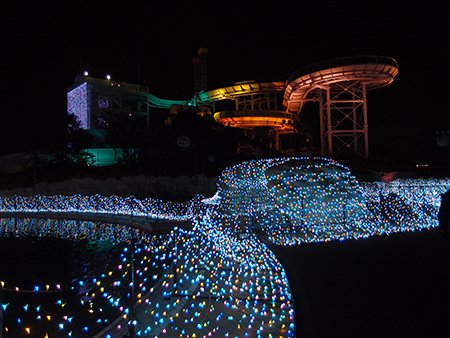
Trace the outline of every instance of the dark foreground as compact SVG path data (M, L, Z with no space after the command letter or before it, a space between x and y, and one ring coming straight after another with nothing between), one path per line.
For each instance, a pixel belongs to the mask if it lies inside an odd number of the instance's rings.
M304 245L292 247L270 246L284 266L294 295L296 310L296 327L297 337L409 337L450 337L450 260L445 241L437 228L420 232L406 233L360 240Z

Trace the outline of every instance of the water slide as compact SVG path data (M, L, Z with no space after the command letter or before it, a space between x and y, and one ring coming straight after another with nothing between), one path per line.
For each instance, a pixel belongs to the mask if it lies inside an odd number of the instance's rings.
M385 86L393 82L394 78L398 73L398 63L393 59L388 57L372 56L356 56L336 59L318 63L302 68L291 74L287 80L283 99L283 103L287 111L296 113L300 112L311 93L317 90L332 86L342 82L356 81L360 81L365 84L366 89L373 89Z
M141 86L134 88L126 88L131 91L147 92L148 104L152 107L168 109L174 105L181 106L199 106L212 104L217 101L230 99L235 100L240 97L263 94L284 92L283 99L283 108L287 112L298 114L312 91L341 82L360 80L365 83L367 90L385 86L391 83L398 72L398 64L393 58L378 56L355 56L336 59L317 63L300 69L290 75L286 82L269 82L259 83L252 81L239 82L229 86L202 92L188 100L174 100L162 99L148 93L148 88ZM127 87L136 85L121 83Z
M231 86L221 88L199 93L198 98L199 102L204 103L210 103L221 100L230 99L234 99L241 96L246 96L258 94L279 92L283 92L285 88L285 82L275 82L257 83L253 81L246 81L244 82L238 82Z
M366 89L373 89L385 86L393 82L394 78L398 73L398 63L393 59L388 57L378 56L355 56L335 59L317 63L300 69L291 74L286 82L271 82L259 83L252 81L239 82L233 85L204 92L200 92L197 97L189 100L182 101L162 100L151 95L150 104L155 107L164 108L169 108L172 104L189 106L194 105L210 104L217 101L259 94L284 92L283 101L283 107L285 107L287 112L298 113L301 109L312 91L341 82L356 81L361 81L366 84Z

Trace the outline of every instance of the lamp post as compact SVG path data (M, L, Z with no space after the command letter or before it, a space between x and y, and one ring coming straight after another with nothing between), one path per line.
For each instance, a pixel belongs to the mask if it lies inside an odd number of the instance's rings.
M190 141L189 137L185 135L182 135L177 138L177 145L182 148L186 149L192 146L192 147L194 151L194 170L195 190L195 195L199 194L198 193L198 168L197 164L198 150L197 146Z
M135 258L135 240L133 232L131 235L130 256L131 254L131 267L130 265L131 273L131 280L129 284L130 290L130 299L129 303L130 309L130 319L128 323L128 335L124 336L124 338L135 338L135 323L136 319L135 304L135 268L134 264Z
M174 233L174 239L173 248L174 252L173 267L173 287L172 294L173 296L177 296L178 292L178 282L177 271L178 251L178 227L175 227L173 231Z
M0 338L3 338L3 312L2 297L3 281L0 281Z
M213 155L209 155L203 162L203 196L206 196L206 164L207 162L211 163L215 161L215 156Z
M450 144L450 131L446 130L448 131L440 131L442 132L436 131L437 137L436 136L436 141L438 145L444 148L448 147ZM450 156L448 151L446 152L447 162L447 174L449 174L450 172Z

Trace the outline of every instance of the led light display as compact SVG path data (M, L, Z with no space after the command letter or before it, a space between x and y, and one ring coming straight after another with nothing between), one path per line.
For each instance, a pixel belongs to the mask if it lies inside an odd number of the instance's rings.
M89 97L88 85L85 81L84 83L75 88L67 93L67 103L68 115L73 114L76 118L80 125L82 129L88 129L90 128Z
M219 190L213 199L220 209L219 217L226 218L227 227L231 226L241 232L250 226L254 230L261 230L276 244L289 244L292 240L296 243L339 239L343 237L363 237L367 235L367 211L359 185L346 168L331 160L316 158L280 158L246 162L227 169L219 179Z
M22 288L2 280L3 298L1 305L6 317L4 337L33 336L37 333L57 332L60 337L119 337L128 334L128 326L134 326L135 337L294 337L294 301L283 267L261 239L268 239L277 244L289 245L361 238L436 227L441 194L450 188L450 180L398 180L391 182L358 183L346 168L331 160L323 159L284 158L246 162L228 169L220 176L217 195L210 199L197 196L187 203L175 203L152 199L123 198L115 196L37 196L28 198L17 196L0 199L0 212L15 213L82 213L89 219L89 213L97 213L193 221L194 227L191 232L175 228L165 236L150 236L141 231L122 226L85 221L20 219L4 219L0 221L0 237L50 236L79 240L106 241L125 246L118 260L96 274L77 279L71 285L43 283ZM77 297L67 296L71 289ZM52 306L44 297L53 299Z
M104 109L108 109L110 105L109 103L109 99L98 99L97 106L98 104L98 108Z

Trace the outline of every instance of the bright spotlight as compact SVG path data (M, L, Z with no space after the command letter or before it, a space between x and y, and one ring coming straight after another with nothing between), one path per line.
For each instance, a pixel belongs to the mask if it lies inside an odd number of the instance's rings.
M85 71L84 74L84 76L88 76L89 75L88 71Z
M109 80L111 79L111 77L108 73L108 75L106 75L106 79Z

